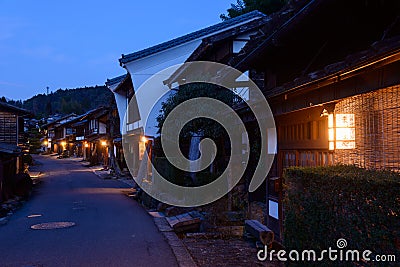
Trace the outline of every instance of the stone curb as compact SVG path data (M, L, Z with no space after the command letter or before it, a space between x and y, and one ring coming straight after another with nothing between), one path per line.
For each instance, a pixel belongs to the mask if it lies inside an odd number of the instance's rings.
M81 164L82 166L87 168L99 178L104 180L113 179L115 180L116 178L112 176L106 171L100 170L103 169L98 166L87 166L88 162L84 161L81 160L83 159L75 158L68 158L69 160L77 162Z
M27 201L19 197L17 197L13 199L3 203L0 205L7 205L9 206L7 215L4 217L0 218L0 226L5 225L7 224L11 217L18 209L22 207L22 205Z
M182 267L197 267L197 265L189 252L186 247L183 243L178 237L168 223L166 219L167 218L162 217L160 218L153 218L156 226L157 226L159 230L164 236L172 250L177 260L179 266Z

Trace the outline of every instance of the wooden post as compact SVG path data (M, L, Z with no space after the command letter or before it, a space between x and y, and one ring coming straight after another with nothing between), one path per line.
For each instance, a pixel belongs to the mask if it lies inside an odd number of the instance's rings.
M268 246L271 245L274 240L274 232L267 227L256 220L246 220L245 223L245 231L261 241L263 244Z

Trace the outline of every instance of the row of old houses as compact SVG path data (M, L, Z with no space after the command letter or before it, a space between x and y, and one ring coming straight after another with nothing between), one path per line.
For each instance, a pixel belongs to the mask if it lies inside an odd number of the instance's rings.
M353 164L367 168L400 170L400 154L398 150L400 142L400 76L397 72L400 68L400 7L397 1L298 0L290 2L283 10L268 16L256 11L237 17L178 38L128 55L123 55L119 60L120 64L126 71L125 75L107 80L106 84L114 94L120 119L120 133L131 137L125 147L134 152L131 174L135 177L148 174L138 173L146 140L157 135L155 123L145 121L152 109L159 110L161 105L157 98L166 94L164 87L146 87L146 93L138 90L150 77L164 69L181 63L197 61L211 61L225 64L235 68L248 75L259 87L268 101L275 120L276 130L277 144L275 159L263 185L251 195L253 200L263 200L266 205L265 224L281 237L284 217L282 182L282 171L289 166L319 166L337 164ZM243 104L233 106L249 129L257 128L258 124L248 107ZM165 83L178 90L185 80L185 73L179 70L171 72L171 76L165 78ZM242 93L242 98L257 102L246 89L246 84L241 82L231 87ZM136 102L138 108L126 110L130 101Z
M121 136L119 130L119 119L117 114L117 110L110 107L100 107L89 111L82 115L70 114L49 122L41 127L44 135L43 142L44 150L48 153L55 153L63 157L80 157L87 161L92 165L102 165L106 168L112 167L120 172L124 167L124 163L123 154L121 150Z

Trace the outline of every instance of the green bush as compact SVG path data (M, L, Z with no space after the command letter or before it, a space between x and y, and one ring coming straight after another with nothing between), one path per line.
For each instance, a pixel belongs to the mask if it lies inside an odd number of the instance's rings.
M370 250L375 254L396 255L396 259L400 261L400 174L388 171L367 170L351 166L338 165L329 167L303 168L297 167L288 169L284 172L285 186L285 211L284 244L288 251L295 249L301 251L309 249L321 251L330 247L337 250L336 241L341 238L347 239L347 249ZM338 267L338 262L330 263ZM303 262L300 266L305 266Z

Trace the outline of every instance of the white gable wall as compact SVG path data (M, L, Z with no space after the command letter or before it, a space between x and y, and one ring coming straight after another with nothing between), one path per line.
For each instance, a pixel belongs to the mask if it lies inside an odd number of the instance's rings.
M136 98L138 103L140 115L142 119L139 123L139 127L143 127L146 119L153 108L159 110L161 107L160 102L155 108L153 104L157 103L159 97L170 91L168 87L160 85L160 87L150 86L152 87L146 87L145 91L138 91L144 82L157 73L167 68L175 65L184 63L193 52L201 43L201 39L199 39L171 49L152 55L148 57L127 63L125 67L129 72L131 76L133 85L135 89ZM157 131L155 117L148 122L153 130L148 129L144 131L146 135L155 136ZM170 74L173 74L174 70L171 70ZM165 75L165 79L169 78Z
M127 69L131 76L137 99L141 120L138 125L140 127L144 127L146 118L153 108L160 109L161 107L160 103L156 108L152 106L157 102L158 97L170 91L167 86L153 87L147 87L145 92L138 92L138 90L143 83L155 74L169 67L186 62L187 59L201 43L203 39L217 34L247 23L259 18L252 18L248 20L231 26L224 29L185 43L151 55L124 64L123 67ZM154 117L147 123L151 125L151 130L145 128L145 135L156 136L156 121ZM119 107L121 122L122 122L126 112L126 108L121 111ZM125 128L121 127L121 132L126 133ZM248 38L245 33L244 38ZM171 74L173 74L174 70L171 70ZM170 77L165 77L166 79Z
M118 93L114 91L118 86L121 83L117 83L113 84L108 86L108 87L114 94L115 99L119 115L120 119L120 128L121 132L122 132L124 125L124 118L128 105L128 101L125 93L123 94Z
M99 134L106 134L107 132L106 124L101 122L99 122Z

